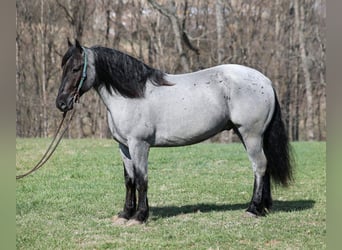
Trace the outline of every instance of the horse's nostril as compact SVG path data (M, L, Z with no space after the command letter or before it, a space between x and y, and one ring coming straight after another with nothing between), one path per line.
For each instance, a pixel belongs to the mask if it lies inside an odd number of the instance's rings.
M57 107L62 111L66 111L65 110L67 107L66 103L64 101L60 101L57 103Z

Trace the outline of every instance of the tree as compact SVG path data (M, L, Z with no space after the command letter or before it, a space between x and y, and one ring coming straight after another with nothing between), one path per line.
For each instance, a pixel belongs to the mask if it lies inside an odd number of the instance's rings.
M305 31L305 24L304 20L305 16L304 8L303 4L299 6L299 0L295 0L294 3L295 20L297 33L299 42L300 53L301 59L301 63L305 85L307 105L306 129L307 139L312 140L314 139L313 122L313 105L312 82L311 84L309 69L306 48L304 33Z
M325 40L326 0L287 1L271 0L216 1L192 0L173 1L161 0L102 0L97 2L88 0L57 0L31 1L17 0L16 4L17 8L17 21L16 54L17 70L16 74L17 128L17 136L49 136L54 132L61 114L56 110L54 102L58 89L62 72L60 65L61 59L67 48L66 38L78 38L85 46L102 45L120 50L138 58L151 66L169 73L181 73L194 71L224 63L242 64L255 68L263 73L272 80L280 102L290 138L296 140L326 139L326 105ZM95 92L91 91L82 97L72 126L68 132L69 137L109 137L105 109ZM224 135L213 138L219 141L230 141L229 136Z
M188 58L185 51L184 51L182 43L182 33L181 29L180 22L175 12L176 8L173 1L172 4L173 4L169 9L160 5L153 0L148 0L149 3L157 10L163 15L167 17L170 21L172 26L175 37L175 41L178 53L180 57L180 62L183 69L183 72L189 72L190 70Z
M224 24L223 9L223 4L222 0L216 0L215 10L216 12L216 19L217 39L217 63L220 64L222 63L224 56Z

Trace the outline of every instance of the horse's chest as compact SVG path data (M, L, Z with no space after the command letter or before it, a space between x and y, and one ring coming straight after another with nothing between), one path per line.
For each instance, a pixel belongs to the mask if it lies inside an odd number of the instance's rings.
M114 139L119 142L125 145L127 144L127 137L123 128L122 129L122 124L120 127L120 120L116 117L108 110L107 119L108 117L108 125L111 133Z

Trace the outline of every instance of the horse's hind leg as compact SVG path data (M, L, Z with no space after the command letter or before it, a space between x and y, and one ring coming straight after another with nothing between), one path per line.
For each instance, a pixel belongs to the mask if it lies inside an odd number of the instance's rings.
M272 204L270 185L270 178L268 173L266 172L267 162L263 149L262 136L257 133L246 131L239 127L239 131L249 157L250 161L251 161L254 174L254 184L253 195L247 211L252 214L257 216L261 215L265 215L266 211L265 208L269 209Z
M119 146L122 159L124 167L124 174L126 190L126 197L123 211L119 213L114 222L118 224L121 224L126 221L133 217L136 211L136 186L134 172L134 165L127 147L121 144Z

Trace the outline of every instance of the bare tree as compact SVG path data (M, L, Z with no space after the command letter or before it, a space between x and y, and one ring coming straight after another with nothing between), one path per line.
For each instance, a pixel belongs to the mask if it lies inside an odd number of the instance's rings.
M43 112L43 136L47 138L48 132L48 127L47 106L47 89L46 91L47 86L46 65L46 53L45 49L46 45L46 23L44 17L44 0L40 0L41 9L40 24L39 29L40 27L41 43L41 72L42 92L42 96L43 106L42 104Z
M65 15L66 18L73 29L73 36L79 40L81 42L84 34L84 27L86 26L89 19L95 10L96 5L94 3L90 5L90 1L82 0L67 0L63 2L60 0L56 0L57 3L63 11Z
M16 74L17 128L17 136L49 136L56 128L60 114L56 109L54 103L61 76L60 60L67 48L66 38L78 38L86 47L96 44L114 48L135 56L154 67L170 73L188 72L224 63L243 64L257 69L269 77L273 82L279 98L290 137L294 140L326 139L326 124L325 29L325 0L286 1L272 0L239 1L235 0L228 1L218 0L213 1L197 0L170 1L164 0L102 0L97 2L89 0L57 0L31 1L17 0L17 23L16 52L17 70ZM69 130L69 137L108 137L105 108L94 92L91 91L82 97L79 108L83 112L77 112L73 125ZM213 138L219 141L227 142L227 134Z
M170 21L172 26L175 37L175 41L177 48L178 53L180 57L180 62L184 72L189 72L190 68L189 66L189 62L186 54L183 48L182 41L182 34L180 26L180 22L175 12L176 9L174 5L170 8L168 8L164 7L157 3L153 0L148 0L149 3L157 10L163 15L167 17Z
M305 15L304 8L303 4L299 6L299 0L295 0L294 3L295 20L296 24L296 29L299 41L300 54L301 58L301 63L302 67L306 93L307 107L306 129L307 139L312 140L314 139L313 124L313 106L312 85L309 71L308 60L306 54L306 49L304 33L305 33L305 26L304 19Z
M217 63L220 64L222 63L224 55L224 26L223 7L223 1L221 0L216 0L216 18L217 38Z

